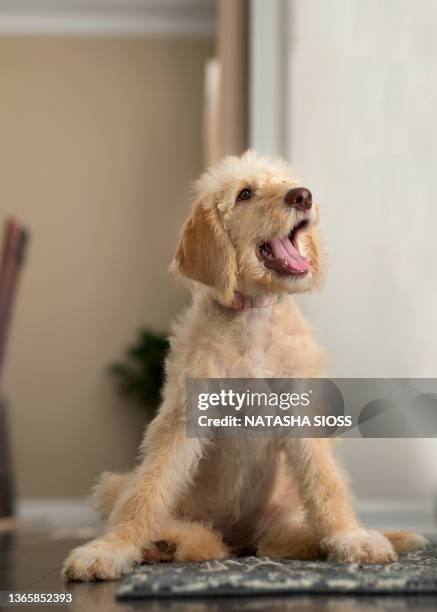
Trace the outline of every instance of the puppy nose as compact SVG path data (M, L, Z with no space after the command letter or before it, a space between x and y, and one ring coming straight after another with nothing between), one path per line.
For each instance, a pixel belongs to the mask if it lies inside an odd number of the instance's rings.
M286 194L285 198L285 202L291 206L296 208L300 210L309 210L312 206L312 196L311 192L306 188L301 187L292 189Z

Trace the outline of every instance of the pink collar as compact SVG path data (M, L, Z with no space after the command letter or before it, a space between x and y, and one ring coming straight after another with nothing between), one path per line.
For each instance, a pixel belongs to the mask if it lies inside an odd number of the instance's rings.
M226 307L236 311L247 310L254 308L263 308L277 303L283 299L283 294L266 295L248 296L243 294L239 292L235 292L233 302Z

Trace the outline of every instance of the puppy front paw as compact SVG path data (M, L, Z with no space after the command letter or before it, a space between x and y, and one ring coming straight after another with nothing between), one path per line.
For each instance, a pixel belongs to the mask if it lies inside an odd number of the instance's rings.
M133 545L127 543L119 544L106 541L102 538L92 541L73 550L64 562L62 573L63 578L68 581L83 581L112 580L117 579L131 571L136 563L141 560L141 555Z
M321 541L321 547L326 552L328 561L343 563L358 563L377 564L391 562L397 560L397 555L390 541L383 535L377 531L359 528L352 531L346 531L337 533L329 537L325 538Z

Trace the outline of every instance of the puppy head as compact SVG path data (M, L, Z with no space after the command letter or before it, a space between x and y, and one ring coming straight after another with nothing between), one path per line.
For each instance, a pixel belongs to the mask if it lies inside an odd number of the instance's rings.
M183 226L173 266L183 276L212 288L218 300L225 304L231 304L236 290L246 294L287 293L305 292L321 286L323 279L322 253L316 230L319 213L318 206L312 202L312 194L293 177L287 164L282 160L275 160L259 157L250 150L241 157L228 156L204 173L196 184L196 196L190 217Z

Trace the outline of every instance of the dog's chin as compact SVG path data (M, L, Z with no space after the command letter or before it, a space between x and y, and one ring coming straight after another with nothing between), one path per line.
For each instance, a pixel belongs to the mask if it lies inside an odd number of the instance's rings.
M290 294L310 292L314 289L315 282L315 276L311 266L304 274L295 275L291 274L285 274L268 269L257 258L252 260L251 265L246 267L246 274L241 278L242 282L241 287L242 291L249 294Z
M291 294L296 293L304 293L313 291L314 287L314 277L311 268L306 274L300 277L296 278L286 279L284 284L282 285L284 294L285 293Z
M314 277L310 268L305 274L295 275L290 274L286 275L272 271L264 271L263 278L261 284L264 289L270 293L278 294L283 293L289 294L311 292L314 287Z

